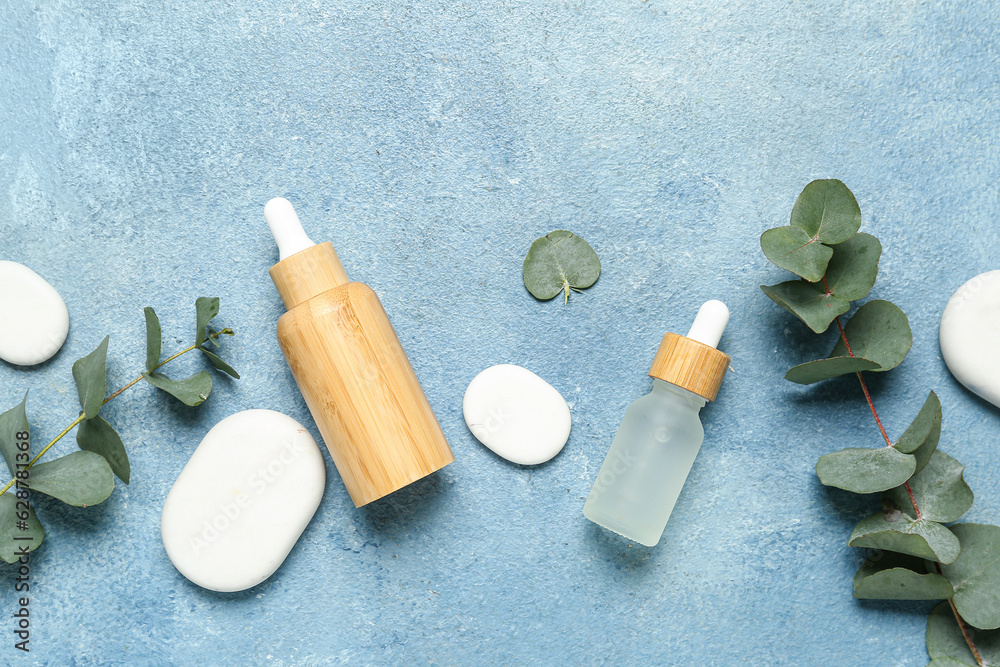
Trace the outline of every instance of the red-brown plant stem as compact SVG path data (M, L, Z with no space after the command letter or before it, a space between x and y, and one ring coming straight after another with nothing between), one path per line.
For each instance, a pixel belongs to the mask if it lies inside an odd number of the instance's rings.
M959 628L969 648L980 667L985 667L985 663L974 643L963 619L952 599L948 601ZM862 372L858 371L857 376L868 404L880 431L888 446L892 446L892 442L885 431L863 377ZM904 484L917 519L922 519L922 514L908 480ZM849 356L854 357L844 329L838 315L835 319L841 338L845 345ZM938 573L944 575L940 563L934 563ZM824 277L824 285L830 293Z

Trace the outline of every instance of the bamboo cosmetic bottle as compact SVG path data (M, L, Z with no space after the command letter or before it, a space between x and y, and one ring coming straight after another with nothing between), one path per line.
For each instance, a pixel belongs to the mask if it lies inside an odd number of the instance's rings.
M279 318L277 335L282 351L354 504L359 507L387 495L451 463L455 459L392 326L375 292L364 283L350 281L331 243L314 244L305 233L291 204L284 198L274 198L265 205L265 218L279 247L280 261L268 271L288 311Z

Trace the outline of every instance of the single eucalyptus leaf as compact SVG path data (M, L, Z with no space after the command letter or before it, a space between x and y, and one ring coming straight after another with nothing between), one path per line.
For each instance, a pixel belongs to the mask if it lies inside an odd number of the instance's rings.
M877 558L868 559L858 570L854 579L854 597L860 599L929 600L951 599L954 591L948 579L935 572L927 572L922 559L886 551L880 551Z
M44 538L44 530L33 510L26 500L18 499L14 493L4 493L0 498L0 559L7 563L13 563L17 561L25 549L29 552L39 548Z
M978 667L979 664L969 648L949 603L945 602L936 607L929 616L927 624L926 641L928 654L933 659L931 666L952 667L956 665L972 667ZM979 630L966 624L966 628L973 643L986 665L1000 665L1000 630Z
M97 453L106 459L114 474L126 484L130 481L130 463L124 446L121 439L112 426L99 416L92 419L81 422L77 431L77 442L81 449Z
M0 415L0 450L12 477L16 474L17 453L28 454L28 449L18 449L18 443L28 442L30 448L30 430L26 415L26 407L27 391L20 404ZM22 462L27 463L27 459Z
M195 345L199 346L205 341L206 335L206 328L208 324L219 312L219 297L199 297L196 301L197 325L197 332L195 341Z
M62 457L36 465L31 469L30 482L32 490L51 496L71 505L85 507L101 503L108 498L114 489L114 475L108 463L102 455L89 451L76 451Z
M791 225L802 229L811 237L817 237L822 243L834 245L848 240L857 232L861 224L861 213L860 208L854 196L844 183L835 179L813 180L803 190L796 200L791 215Z
M523 263L523 278L525 286L534 297L540 300L550 300L563 291L567 301L571 289L586 289L593 285L600 275L601 269L600 261L595 251L584 239L568 231L558 229L536 240L532 244Z
M850 536L848 544L853 547L864 547L897 552L943 563L952 563L957 559L961 550L958 538L946 527L938 523L924 519L915 520L896 509L886 509L870 516L858 523Z
M819 242L819 240L802 229L794 226L784 226L765 231L760 238L760 245L766 257L774 264L795 274L812 283L821 280L833 255L833 250Z
M908 483L913 494L916 505L920 508L922 517L941 523L949 523L957 520L972 507L974 499L973 492L963 478L964 467L958 461L940 451L933 453L929 463L924 469L909 479ZM901 486L885 492L882 500L888 507L890 503L915 520L915 513L906 488Z
M216 355L204 347L200 347L199 350L205 355L215 368L237 379L241 378L238 372Z
M930 433L924 443L915 450L913 454L917 461L916 473L922 471L929 462L932 456L936 450L939 442L942 424L940 419L933 421Z
M941 404L935 393L931 391L917 415L901 436L894 444L895 448L905 453L911 453L915 451L928 440L932 433L935 423L940 427L942 416Z
M822 286L801 280L792 280L769 286L761 285L761 289L770 299L805 323L815 333L823 333L836 317L848 311L851 303L827 292Z
M833 294L844 300L851 301L863 298L871 291L877 277L879 261L882 248L877 238L865 233L858 233L854 236L833 248L833 255L826 270L825 285Z
M994 630L1000 627L1000 526L967 523L954 525L952 530L962 545L961 554L957 560L943 567L943 572L955 588L954 602L959 612L968 624L984 630Z
M105 397L107 388L106 377L106 361L109 336L106 336L99 346L92 352L73 363L72 372L77 388L80 404L87 419L97 416Z
M915 469L916 463L914 456L901 453L890 447L884 447L879 449L857 448L849 448L821 456L815 468L822 484L861 494L884 491L900 485L910 478Z
M800 384L810 384L842 375L868 370L877 370L880 366L875 362L858 357L832 357L799 364L785 374L785 379Z
M838 341L830 355L832 357L853 356L873 360L881 366L874 372L881 372L892 369L901 363L912 345L912 334L906 315L896 306L890 302L882 300L873 300L861 306L845 327L845 334L850 345L850 354L842 338Z
M162 336L160 323L154 309L150 307L145 307L144 311L146 327L146 370L153 371L159 363L161 354Z
M175 381L160 373L144 373L145 380L157 388L170 394L185 404L191 406L197 406L209 397L212 387L212 379L207 371L200 372L183 380Z

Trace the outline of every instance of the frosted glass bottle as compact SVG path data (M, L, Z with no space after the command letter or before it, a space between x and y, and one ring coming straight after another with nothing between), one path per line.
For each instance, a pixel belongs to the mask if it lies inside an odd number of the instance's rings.
M728 309L719 301L710 301L703 305L687 337L671 334L665 336L649 373L653 378L653 389L649 394L634 401L627 410L584 507L584 515L592 521L642 545L653 546L658 543L702 444L704 433L699 413L708 400L714 400L729 363L729 357L715 349L729 316Z

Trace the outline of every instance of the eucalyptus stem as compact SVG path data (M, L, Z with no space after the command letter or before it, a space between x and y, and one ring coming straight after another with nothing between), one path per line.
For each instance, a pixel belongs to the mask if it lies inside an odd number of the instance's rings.
M985 663L973 641L971 636L967 629L966 624L953 601L948 599L949 604L959 628L972 654L980 667L985 667ZM861 372L859 371L857 375L867 402L880 431L888 446L893 446L885 430L876 409ZM908 480L904 485L915 513L916 518L920 519L922 514ZM838 315L835 319L841 338L844 343L849 356L854 357L844 329ZM943 575L943 570L939 563L934 563L938 573Z
M84 420L85 416L82 412L78 417L57 435L26 465L25 469L29 469L52 447ZM108 396L103 400L102 405L107 403L138 383L144 378L145 374L142 374ZM175 359L198 348L198 345L191 345L155 365L152 370L156 370ZM0 491L0 497L15 484L16 478L10 480ZM223 332L213 332L208 338L215 339Z

